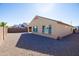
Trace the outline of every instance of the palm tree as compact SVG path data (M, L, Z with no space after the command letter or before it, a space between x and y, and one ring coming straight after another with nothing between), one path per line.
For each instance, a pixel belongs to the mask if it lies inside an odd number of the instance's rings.
M7 23L6 22L2 22L1 21L0 26L3 27L3 41L4 39L4 27L5 27Z

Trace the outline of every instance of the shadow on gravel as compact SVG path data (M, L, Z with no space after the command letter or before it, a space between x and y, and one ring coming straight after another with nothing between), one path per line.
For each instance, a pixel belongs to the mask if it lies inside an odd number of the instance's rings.
M22 34L18 41L16 45L16 47L30 50L35 51L46 54L58 56L78 56L79 54L79 33L75 34L72 34L63 38L62 40L54 40L54 39L42 36L33 34Z

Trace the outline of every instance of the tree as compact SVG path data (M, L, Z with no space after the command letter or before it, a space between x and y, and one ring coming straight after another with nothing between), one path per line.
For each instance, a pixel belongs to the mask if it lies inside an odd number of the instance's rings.
M1 21L0 26L3 27L3 41L4 39L4 27L5 27L7 23L6 22L2 22Z

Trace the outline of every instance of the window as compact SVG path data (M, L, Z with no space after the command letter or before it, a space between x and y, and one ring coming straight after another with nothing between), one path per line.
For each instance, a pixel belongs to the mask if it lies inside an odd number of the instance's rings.
M33 26L33 32L38 32L38 27L37 26Z

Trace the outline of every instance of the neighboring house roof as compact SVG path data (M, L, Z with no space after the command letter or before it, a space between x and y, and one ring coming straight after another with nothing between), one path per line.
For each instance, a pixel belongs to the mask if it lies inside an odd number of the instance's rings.
M74 27L74 26L67 24L63 22L51 19L45 17L39 16L35 16L34 19L36 19L38 17L43 18L49 20L54 21L61 24L69 26Z

